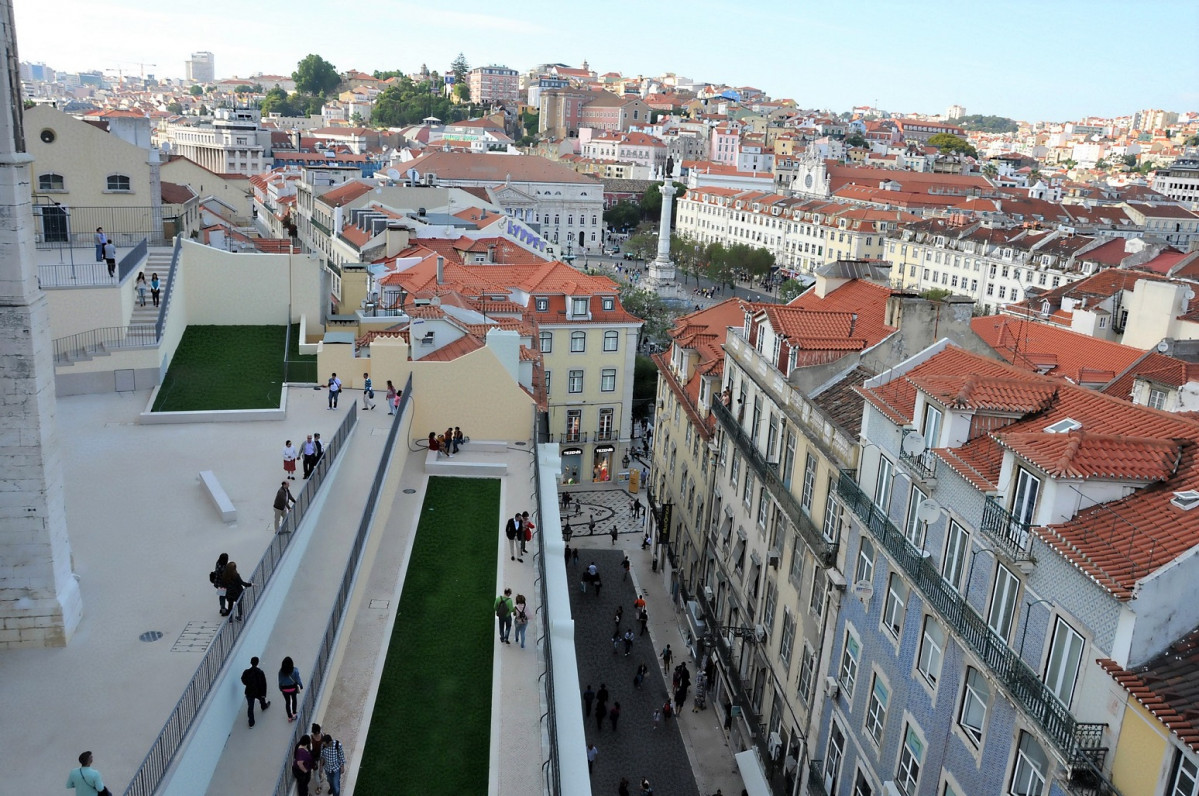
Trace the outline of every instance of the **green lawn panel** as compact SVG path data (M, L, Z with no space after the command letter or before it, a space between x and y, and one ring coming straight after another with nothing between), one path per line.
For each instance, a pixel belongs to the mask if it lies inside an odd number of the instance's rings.
M492 667L496 620L490 608L494 599L500 487L498 480L433 477L429 481L367 738L357 784L359 793L419 793L429 796L455 796L487 793L491 723Z
M285 326L189 326L185 331L156 398L153 411L200 411L277 408L280 403L286 330Z

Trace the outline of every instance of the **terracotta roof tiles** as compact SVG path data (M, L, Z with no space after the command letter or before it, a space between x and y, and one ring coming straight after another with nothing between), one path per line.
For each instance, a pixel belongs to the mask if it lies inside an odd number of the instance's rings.
M1179 459L1180 444L1172 440L1089 433L1083 429L1064 434L1041 432L998 433L994 437L1000 444L1056 479L1106 479L1124 481L1162 481L1172 476Z

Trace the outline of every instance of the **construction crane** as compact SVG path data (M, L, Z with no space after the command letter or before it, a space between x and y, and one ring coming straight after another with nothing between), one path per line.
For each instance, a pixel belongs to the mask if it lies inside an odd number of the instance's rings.
M157 64L142 62L118 62L117 67L118 74L123 80L123 73L121 67L128 65L135 65L139 67L140 71L140 76L143 81L145 80L145 66L156 67Z

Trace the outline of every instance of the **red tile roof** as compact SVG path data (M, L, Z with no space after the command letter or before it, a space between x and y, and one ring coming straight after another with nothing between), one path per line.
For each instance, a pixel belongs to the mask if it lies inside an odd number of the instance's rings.
M1005 360L1021 368L1067 379L1078 384L1097 386L1107 384L1143 354L1141 350L1049 325L996 315L974 318L971 322L972 329Z
M979 410L974 422L989 421L993 426L977 425L978 438L952 451L936 451L947 464L984 489L995 490L999 477L998 468L1002 458L996 440L1000 434L1040 433L1048 426L1069 418L1081 423L1085 435L1099 436L1097 456L1110 455L1104 436L1120 437L1135 449L1140 465L1092 462L1084 456L1083 463L1096 469L1129 467L1143 476L1151 471L1144 439L1178 446L1179 458L1168 479L1140 488L1125 497L1084 508L1068 521L1034 529L1036 536L1120 600L1130 600L1139 581L1199 545L1199 512L1188 512L1171 505L1172 492L1199 489L1199 457L1195 456L1199 424L1187 417L1133 405L1113 397L994 362L951 345L907 373L880 386L858 389L867 401L898 423L911 422L917 383L956 405ZM985 417L987 409L1027 412L1022 418Z
M1169 648L1146 663L1130 670L1123 668L1111 659L1099 659L1098 664L1147 710L1167 727L1194 752L1199 752L1199 628L1174 642Z
M994 438L1003 446L1057 479L1106 479L1122 481L1162 481L1172 476L1179 460L1180 444L1171 440L1088 433L1082 429L1065 434L1041 432L998 433Z
M1178 388L1191 381L1199 381L1199 365L1156 352L1157 351L1144 352L1140 359L1131 365L1102 390L1107 394L1126 399L1131 397L1135 379L1141 378Z

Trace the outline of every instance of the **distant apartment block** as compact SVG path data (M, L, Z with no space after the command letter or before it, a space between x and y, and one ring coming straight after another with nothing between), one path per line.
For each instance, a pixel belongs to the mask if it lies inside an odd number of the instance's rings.
M481 104L504 103L517 103L520 97L518 72L505 66L493 66L473 68L468 74L468 84L472 102Z
M185 62L185 73L187 81L198 83L207 83L215 80L215 64L213 52L202 51L192 53L191 59Z

